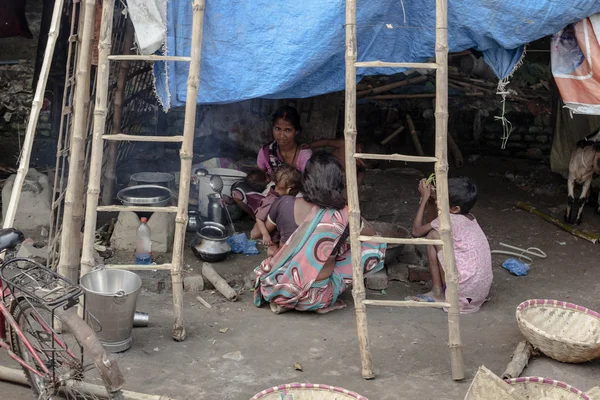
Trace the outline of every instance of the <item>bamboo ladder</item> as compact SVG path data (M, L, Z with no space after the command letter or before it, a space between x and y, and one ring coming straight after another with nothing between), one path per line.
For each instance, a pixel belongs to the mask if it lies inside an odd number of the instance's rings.
M94 241L98 211L136 211L177 213L172 262L168 264L154 265L109 265L105 267L132 270L167 270L171 272L173 288L174 323L172 337L178 341L185 341L186 334L183 317L183 300L182 267L187 219L196 111L196 102L199 83L200 64L205 0L194 0L192 6L193 15L191 49L190 57L183 57L148 55L110 55L113 18L115 0L103 0L99 44L97 83L93 128L92 148L86 206L81 265L81 277L92 270L94 266ZM132 60L189 62L185 116L183 135L175 136L146 136L119 134L106 135L107 98L109 78L109 61L134 61ZM179 142L183 144L180 153L181 164L178 206L152 207L137 207L117 205L98 206L103 155L104 140L162 142Z
M447 158L448 84L447 0L436 0L436 37L435 52L436 58L434 63L414 63L373 61L357 62L356 4L356 0L346 0L346 56L345 128L346 174L348 195L351 249L360 249L360 241L372 241L381 243L442 245L446 271L446 302L437 302L431 303L407 301L373 300L365 298L365 288L360 251L352 251L353 281L353 295L355 306L363 379L373 379L374 375L367 328L366 305L405 307L419 307L448 308L448 324L452 379L457 380L464 380L464 365L459 320L458 277L455 262L450 225L447 176L448 164ZM436 146L435 157L413 156L397 154L388 155L356 153L356 67L436 69L436 104L435 117ZM413 238L409 239L360 236L360 212L355 159L392 160L410 162L435 162L436 184L439 215L441 240L421 239Z

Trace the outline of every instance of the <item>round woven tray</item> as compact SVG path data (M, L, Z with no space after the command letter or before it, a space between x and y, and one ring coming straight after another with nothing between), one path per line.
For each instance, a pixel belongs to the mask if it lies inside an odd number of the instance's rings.
M565 383L546 378L536 377L520 377L506 380L504 381L515 387L519 393L523 395L530 400L591 400L584 392Z
M600 314L581 306L561 301L533 299L525 301L517 307L516 316L519 328L530 343L546 355L561 362L576 363L586 362L600 357Z
M254 396L250 400L262 399L263 400L351 400L368 400L367 398L358 394L342 388L318 384L308 384L293 383L291 384L286 384L264 390Z

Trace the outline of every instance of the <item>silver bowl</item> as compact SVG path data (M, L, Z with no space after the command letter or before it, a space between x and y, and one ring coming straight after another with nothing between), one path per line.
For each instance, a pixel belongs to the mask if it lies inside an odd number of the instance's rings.
M127 187L118 192L117 197L125 206L156 206L160 207L165 206L170 202L173 194L171 190L163 186L157 185L137 185L133 186Z

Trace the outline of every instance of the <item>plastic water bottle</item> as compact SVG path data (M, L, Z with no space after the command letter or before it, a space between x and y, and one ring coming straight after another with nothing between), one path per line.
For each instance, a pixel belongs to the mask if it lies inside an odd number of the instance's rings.
M147 265L151 263L151 232L149 227L147 224L147 218L141 218L141 222L137 230L136 237L136 245L135 264Z

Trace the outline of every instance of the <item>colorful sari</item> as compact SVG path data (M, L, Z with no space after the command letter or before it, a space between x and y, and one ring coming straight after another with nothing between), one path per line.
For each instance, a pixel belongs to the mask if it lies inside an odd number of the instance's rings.
M263 261L255 270L257 277L254 294L254 304L259 307L266 302L273 302L285 308L301 311L314 311L328 307L336 302L339 295L352 286L352 267L350 245L346 242L340 244L335 261L334 273L327 279L316 281L318 275L338 243L348 223L348 209L339 210L319 208L315 206L303 222L289 239L280 249L276 255ZM363 242L360 247L364 276L382 270L386 244Z

